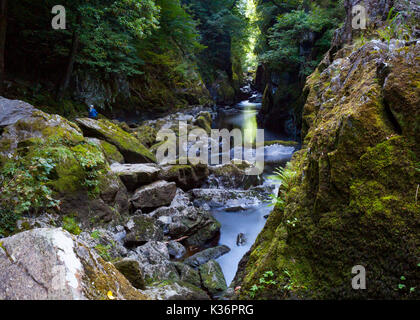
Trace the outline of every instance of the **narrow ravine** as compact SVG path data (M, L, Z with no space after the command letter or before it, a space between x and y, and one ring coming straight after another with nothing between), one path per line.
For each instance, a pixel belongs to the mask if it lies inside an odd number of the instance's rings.
M225 245L229 247L231 251L217 259L222 268L228 287L234 278L238 268L238 263L251 247L255 241L259 233L263 228L269 215L273 209L269 196L264 201L259 197L255 197L255 201L250 205L244 206L244 210L232 210L228 207L213 208L211 212L216 219L221 223L219 245ZM218 129L226 129L231 130L235 128L244 129L250 126L257 128L257 116L262 104L261 102L262 98L260 93L254 91L250 98L239 103L232 107L218 107L217 112L217 117L214 122L214 127ZM296 149L295 147L286 146L278 143L265 146L265 164L261 192L267 196L271 193L277 194L278 190L278 186L274 181L269 178L275 168L285 165L291 158ZM265 130L264 133L266 144L269 140L273 142L282 139L286 140L288 137L283 136L279 133Z

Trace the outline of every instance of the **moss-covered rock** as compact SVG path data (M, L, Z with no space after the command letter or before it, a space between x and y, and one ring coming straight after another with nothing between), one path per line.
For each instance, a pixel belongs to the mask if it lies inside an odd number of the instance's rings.
M222 270L219 264L215 260L211 260L203 265L199 267L199 270L203 286L213 297L222 294L227 288L226 281L223 274Z
M83 300L88 299L95 300L122 299L145 300L149 298L140 291L135 289L129 282L111 263L107 263L92 250L88 248L84 242L78 240L67 232L60 229L51 229L43 228L23 232L11 237L3 239L0 248L0 299L49 300Z
M212 117L210 113L208 112L201 112L195 120L193 124L203 129L210 135L211 131L212 121Z
M103 119L99 120L95 120L86 118L81 118L76 120L84 132L86 136L95 137L106 141L116 146L123 155L126 161L130 163L147 163L156 162L155 156L135 137L109 121Z
M143 125L135 129L134 133L141 143L145 146L150 148L154 145L156 141L157 131L156 129L150 126L147 125Z
M243 278L240 297L244 298L254 296L251 289L267 271L273 272L275 283L255 293L255 298L402 298L418 298L420 291L415 288L419 280L420 232L420 212L416 192L420 178L419 167L418 112L420 88L414 84L420 69L419 59L414 58L420 49L418 43L406 44L393 40L388 44L374 40L359 48L347 46L337 53L334 61L321 72L317 70L308 80L306 88L307 99L303 114L304 128L304 144L302 150L295 154L291 165L296 174L287 191L284 210L277 208L270 216L264 229L259 236L240 272ZM354 290L351 285L352 267L360 264L366 268L367 290ZM401 276L405 279L401 287Z
M145 284L141 270L139 266L139 264L136 260L125 258L127 259L119 260L121 261L114 262L114 266L126 277L135 288L140 289L145 289Z
M37 181L33 186L28 185L28 181L22 182L21 190L35 187L38 191L29 192L17 191L22 202L27 200L32 204L27 211L31 214L39 210L48 208L40 207L40 203L53 204L55 200L61 200L59 205L50 205L51 209L57 211L61 214L74 216L84 226L90 225L101 222L109 222L113 219L117 219L128 211L128 198L126 189L117 176L112 173L100 143L84 138L81 130L73 123L57 115L49 115L41 111L34 110L30 116L21 118L16 122L5 128L0 140L0 149L4 156L6 166L19 166L19 170L25 172L27 179ZM34 171L34 162L43 173Z
M166 181L175 182L177 186L185 190L189 190L200 187L205 181L209 174L208 166L204 164L190 165L181 165L171 165L163 166L159 174L159 178Z

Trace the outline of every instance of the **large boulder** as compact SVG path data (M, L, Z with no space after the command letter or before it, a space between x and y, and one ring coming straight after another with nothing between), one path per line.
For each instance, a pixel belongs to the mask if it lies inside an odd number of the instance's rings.
M159 241L163 240L163 230L153 217L148 216L144 215L138 215L132 217L127 225L128 232L124 240L125 246L138 246L144 244L149 241Z
M93 251L88 249L86 245L67 232L60 229L33 229L1 240L0 253L0 299L27 300L70 300L93 299L108 299L110 290L113 297L119 299L147 299L148 297L135 289L123 275L111 264L104 261Z
M135 250L129 258L134 259L139 262L139 265L143 275L146 285L150 285L156 281L171 280L179 280L179 274L175 266L170 260L169 253L165 242L151 241L144 245L136 248Z
M244 163L237 165L233 163L227 163L222 165L210 166L209 169L210 175L208 179L208 185L218 188L243 189L248 189L255 186L260 185L262 181L261 177L257 175L247 175L246 170L251 166Z
M26 118L31 116L33 112L37 110L31 105L25 102L18 100L11 100L0 96L0 127L11 125L15 123L21 119Z
M80 118L75 120L86 136L98 138L106 141L116 146L123 155L127 163L155 163L156 159L154 155L136 138L132 135L106 119L97 120L86 118Z
M111 165L111 171L121 178L122 181L125 185L129 191L133 191L143 185L149 184L157 180L159 174L161 170L157 165L153 164L123 164L115 163Z
M111 172L102 148L98 142L85 139L81 130L73 123L58 115L51 115L34 109L30 116L21 118L16 122L5 127L0 138L0 163L5 166L19 168L14 175L12 170L10 174L4 175L8 187L2 191L1 196L5 197L3 204L7 203L9 207L14 207L18 204L29 202L28 212L41 211L48 208L53 208L64 215L76 215L82 223L87 225L100 222L109 222L128 212L128 197L126 189L118 177ZM20 172L26 172L25 179L19 181L28 188L32 187L36 189L30 192L16 184L16 175ZM9 191L14 197L7 196ZM18 203L12 202L16 199ZM1 102L5 103L6 99Z
M161 180L162 181L157 181L149 185L144 186L136 190L133 196L130 200L134 208L138 209L147 210L167 205L171 203L174 198L176 194L176 183L171 183Z

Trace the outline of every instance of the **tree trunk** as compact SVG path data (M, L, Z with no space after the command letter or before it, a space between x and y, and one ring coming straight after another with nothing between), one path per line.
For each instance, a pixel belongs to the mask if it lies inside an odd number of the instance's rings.
M62 79L57 92L57 100L60 101L63 99L65 92L67 89L69 85L74 66L75 61L78 50L79 44L79 36L77 30L73 30L72 42L72 46L69 55L66 71L63 78ZM77 21L80 22L80 16Z
M5 70L5 45L6 41L7 19L7 0L0 0L0 95L4 95L4 90Z

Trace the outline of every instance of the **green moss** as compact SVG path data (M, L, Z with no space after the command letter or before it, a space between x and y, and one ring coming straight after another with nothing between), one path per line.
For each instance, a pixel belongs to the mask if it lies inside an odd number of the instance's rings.
M81 230L78 224L73 216L65 216L64 218L63 216L62 228L67 231L75 235L79 235L81 232Z
M105 141L101 140L100 142L106 158L110 163L114 163L115 162L120 163L124 163L124 158L123 156L118 150L115 146Z
M142 144L147 147L150 147L156 142L157 130L152 127L145 125L141 125L143 126L138 127L135 132L137 137Z
M297 175L287 193L284 211L276 209L271 215L251 250L245 269L240 298L248 298L252 288L268 269L274 272L277 286L272 286L256 298L317 298L338 299L349 298L404 299L409 295L396 290L401 274L407 276L407 288L415 286L419 253L419 205L416 201L416 191L420 178L419 171L415 169L420 156L416 141L415 113L418 108L417 88L408 86L406 80L415 69L404 59L393 57L391 73L384 85L378 81L376 59L380 53L361 48L353 58L364 62L359 64L355 62L351 73L346 72L347 65L331 65L329 70L321 75L314 74L307 83L308 96L304 112L304 148L294 155L292 163ZM368 274L368 286L366 290L353 290L351 286L351 268L359 264L365 266ZM324 84L330 82L337 70L346 75L345 85L337 91L325 92ZM411 298L418 297L418 293L412 292Z

